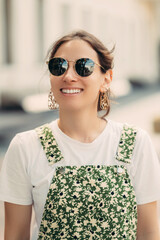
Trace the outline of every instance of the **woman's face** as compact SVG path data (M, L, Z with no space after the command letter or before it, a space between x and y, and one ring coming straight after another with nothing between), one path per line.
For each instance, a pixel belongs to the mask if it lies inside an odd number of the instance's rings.
M79 110L87 108L88 109L97 109L98 100L99 96L99 93L106 84L106 74L102 73L100 67L95 64L93 73L87 77L82 77L77 74L74 69L74 62L69 62L69 67L63 75L59 76L50 75L51 89L56 101L59 105L60 110L68 110L70 111L75 110ZM63 44L59 48L53 57L60 57L65 59L69 61L75 61L81 58L88 58L92 59L95 63L99 63L98 57L97 53L93 49L88 43L82 40L78 40L76 39ZM76 90L71 92L70 90Z

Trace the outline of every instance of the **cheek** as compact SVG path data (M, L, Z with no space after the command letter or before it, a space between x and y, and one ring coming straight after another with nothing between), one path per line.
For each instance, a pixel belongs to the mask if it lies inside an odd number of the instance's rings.
M91 83L91 88L94 89L95 92L99 92L101 88L101 86L102 86L104 81L103 80L102 76L100 75L98 75L92 79L91 78L92 85Z
M56 81L56 79L52 76L50 76L50 81L51 89L54 93L55 92L58 86L57 87L58 81Z
M52 87L53 83L53 78L51 74L50 76L50 84Z

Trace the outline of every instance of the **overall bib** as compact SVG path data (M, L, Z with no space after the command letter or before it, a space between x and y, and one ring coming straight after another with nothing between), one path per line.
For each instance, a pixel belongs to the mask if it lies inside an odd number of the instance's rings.
M131 240L136 240L137 224L137 205L134 190L125 166L126 164L130 164L134 146L137 130L124 124L116 155L116 159L119 164L111 166L101 165L66 166L56 167L55 173L51 182L46 201L39 231L38 240L42 239L45 240L77 239L82 240L109 240L113 239L120 240L124 239ZM51 165L59 161L63 158L52 132L48 125L45 125L36 129L49 163Z

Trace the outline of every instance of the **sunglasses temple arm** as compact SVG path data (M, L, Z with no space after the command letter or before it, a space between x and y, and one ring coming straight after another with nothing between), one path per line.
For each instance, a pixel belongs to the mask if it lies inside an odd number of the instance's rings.
M97 65L102 68L106 71L104 67L97 63L94 63Z

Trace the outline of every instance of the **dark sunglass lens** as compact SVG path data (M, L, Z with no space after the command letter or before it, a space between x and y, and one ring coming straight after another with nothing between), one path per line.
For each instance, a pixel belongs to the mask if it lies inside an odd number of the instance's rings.
M94 61L88 58L80 58L82 59L78 59L76 62L75 67L76 71L79 75L83 77L87 77L87 76L91 75L94 69Z
M64 74L64 73L67 69L68 68L68 64L66 60L62 58L54 58L50 60L48 65L49 69L49 71L50 71L52 75L59 76L63 74Z

